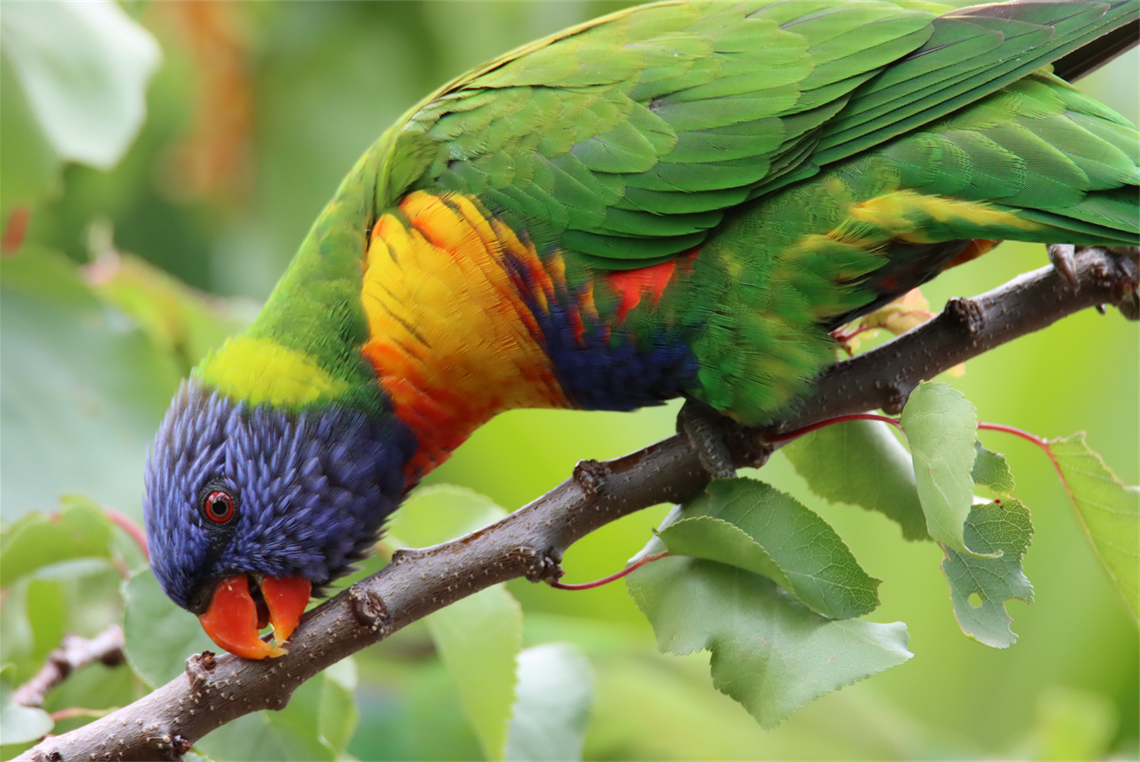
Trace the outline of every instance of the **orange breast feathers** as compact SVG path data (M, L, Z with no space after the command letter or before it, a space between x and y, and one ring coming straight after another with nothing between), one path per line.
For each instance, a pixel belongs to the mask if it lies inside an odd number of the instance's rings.
M420 437L420 450L408 470L420 477L439 464L478 427L502 410L521 407L570 407L553 374L552 364L542 346L539 326L517 286L518 267L526 268L537 309L545 309L554 287L531 244L524 244L503 222L482 213L472 201L458 193L439 197L418 191L406 197L395 211L383 215L374 227L366 261L362 296L371 336L363 350L395 406L395 412Z

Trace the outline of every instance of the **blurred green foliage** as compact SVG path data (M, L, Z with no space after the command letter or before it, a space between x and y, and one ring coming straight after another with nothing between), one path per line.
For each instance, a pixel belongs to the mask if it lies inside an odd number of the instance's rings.
M2 400L0 504L6 527L28 511L58 511L60 496L78 492L139 519L143 454L180 374L201 349L164 342L169 315L125 303L106 288L106 268L88 266L92 254L131 253L215 298L178 290L170 299L182 320L205 311L229 327L249 316L248 301L265 298L311 223L355 159L398 115L453 75L536 37L622 6L605 2L439 2L133 3L125 7L158 40L163 59L147 92L146 121L120 163L109 171L68 163L59 182L0 186L5 241L11 231L14 193L34 199L19 256L3 262L0 361ZM1018 480L1018 496L1032 511L1036 534L1024 567L1036 590L1034 605L1010 604L1019 642L1000 652L963 637L954 621L936 544L905 542L886 516L817 499L783 455L755 475L800 499L834 526L870 575L883 579L875 622L906 621L916 659L808 705L775 730L763 731L743 708L711 687L707 654L660 656L652 629L620 584L574 594L518 581L506 586L524 610L521 648L557 641L574 644L594 669L593 705L582 752L589 759L799 759L1136 756L1139 750L1138 631L1100 568L1048 460L1020 440L984 433L987 447L1005 452ZM979 416L1053 437L1081 430L1126 484L1140 483L1140 349L1134 324L1088 311L969 363L966 377L950 380L977 407ZM310 729L317 745L294 747L329 758L345 752L361 759L467 759L484 757L481 737L465 717L462 694L434 648L427 623L419 623L355 657L356 675L337 673L298 697L296 714L355 689L360 719L354 734L319 717ZM632 414L520 411L501 416L475 434L429 481L468 485L509 509L522 505L568 476L577 459L614 457L673 432L673 405ZM90 636L122 618L121 572L135 564L116 529L99 556L33 570L5 586L1 623L4 692L30 678L65 630ZM564 563L570 582L612 573L643 547L668 508L661 506L611 524L571 548ZM946 297L979 293L1045 263L1041 247L1008 245L949 273L924 290L936 308ZM46 710L124 705L147 690L130 670L96 666L75 675L49 696ZM203 753L273 755L295 741L279 717L232 725L202 743ZM1135 51L1081 85L1135 121L1138 117ZM27 114L7 62L3 70L2 178L34 151L10 120ZM88 720L75 717L56 723L56 734Z

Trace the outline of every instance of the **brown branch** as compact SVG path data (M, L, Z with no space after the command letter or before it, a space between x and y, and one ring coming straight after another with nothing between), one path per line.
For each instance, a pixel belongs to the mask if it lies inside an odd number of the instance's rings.
M43 668L27 682L14 692L13 699L16 704L31 707L42 707L48 693L67 678L71 673L96 662L100 662L108 666L118 666L124 662L124 632L118 624L109 627L92 639L70 634L64 636L60 647L50 653Z
M242 715L262 709L282 709L297 686L339 660L444 607L493 584L524 576L534 581L556 579L561 573L557 563L568 546L606 523L655 504L682 500L701 490L710 479L686 439L675 436L613 461L579 463L572 477L532 503L484 529L430 549L399 551L385 569L344 591L307 614L285 657L259 662L205 652L188 660L186 673L133 704L81 728L43 742L19 759L64 762L68 760L180 758L201 736ZM1105 303L1134 305L1138 271L1135 259L1117 259L1098 249L1079 253L1074 270L1080 286L1077 290L1048 268L1031 273L974 300L953 300L939 317L877 349L834 366L820 377L815 395L766 432L792 430L829 417L878 408L898 410L918 382L1003 343L1046 326L1079 310ZM760 441L765 430L736 428L731 439L737 465L761 463L769 450Z

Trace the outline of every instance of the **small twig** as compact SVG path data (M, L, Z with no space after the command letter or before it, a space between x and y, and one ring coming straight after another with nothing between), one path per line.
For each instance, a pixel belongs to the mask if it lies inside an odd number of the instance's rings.
M12 698L17 704L30 707L42 707L48 693L67 678L71 673L97 661L109 666L116 666L124 662L124 632L118 624L111 626L92 639L70 634L64 636L61 646L50 653L43 668L27 682L15 691Z
M863 413L838 416L824 420L787 432L771 435L765 440L770 443L783 442L795 439L822 428L835 424L859 420L867 420L890 424L901 431L902 426L899 420L892 417L869 413Z
M579 591L597 588L618 580L647 564L671 556L668 551L648 555L629 565L619 571L600 579L585 583L564 583L557 581L547 582L550 586L558 589L572 591Z
M607 523L657 503L681 501L699 492L710 480L686 438L675 436L608 463L580 463L572 477L537 500L478 532L429 549L398 551L386 568L310 611L292 637L288 656L256 662L228 655L206 659L192 656L187 673L109 716L42 743L18 758L23 760L178 759L203 735L241 716L261 709L283 709L296 687L334 663L445 606L496 583L524 576L535 582L559 577L558 561L568 546ZM765 440L827 419L881 408L898 413L912 389L921 381L1013 339L1042 328L1074 312L1103 303L1132 305L1139 276L1137 262L1091 248L1074 257L1075 289L1050 267L1031 273L974 300L953 300L941 315L880 347L831 367L818 378L815 393L780 420L759 429L733 428L728 440L738 467L756 463L766 450Z
M0 234L0 256L14 256L18 251L24 239L28 226L30 215L30 208L26 206L15 207L9 214Z
M1079 504L1066 475L1063 470L1052 449L1051 442L1032 433L1015 427L1002 424L986 423L978 423L979 430L995 431L1016 436L1033 444L1043 451L1050 461L1062 484L1074 508L1078 518L1085 530L1086 534L1090 534Z

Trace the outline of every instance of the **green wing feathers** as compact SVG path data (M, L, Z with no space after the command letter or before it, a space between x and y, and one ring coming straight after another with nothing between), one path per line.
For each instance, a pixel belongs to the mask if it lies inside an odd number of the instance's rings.
M953 10L918 1L755 0L748 2L665 2L622 11L521 48L450 83L412 109L375 144L311 235L252 334L317 355L334 380L362 379L357 349L368 328L359 305L360 267L369 229L385 214L406 221L398 206L409 198L461 194L475 211L511 233L575 299L584 300L561 362L573 363L587 333L583 318L599 322L598 335L627 335L649 347L663 335L691 350L699 370L691 394L744 421L761 421L800 395L832 354L829 330L935 275L979 239L1126 245L1138 243L1138 136L1134 126L1049 73L1050 63L1063 58L1064 71L1083 72L1103 62L1096 39L1135 22L1140 0L1014 2ZM664 265L684 253L697 253L649 300L620 290L614 272ZM601 356L589 372L610 372Z
M705 318L717 327L695 339L702 367L700 399L747 421L759 421L804 392L818 368L828 361L832 345L826 331L897 296L937 274L974 239L1135 245L1140 242L1138 139L1135 127L1050 74L1030 75L933 124L826 168L809 182L794 184L740 208L702 247L700 259L718 271L703 282L704 298L719 307Z
M396 150L411 150L421 157L416 176L391 184L393 189L453 190L476 194L529 228L532 237L607 270L641 267L665 260L702 242L729 209L745 201L756 188L794 170L809 157L822 125L845 105L852 91L883 67L921 45L930 35L932 13L902 9L893 3L798 2L770 4L661 4L616 14L459 82L410 117Z
M1058 2L982 6L941 15L888 2L810 2L664 3L624 11L568 31L500 59L451 84L410 115L393 150L402 165L387 187L392 198L412 189L474 193L541 244L560 249L575 261L609 270L641 267L661 262L702 243L734 206L815 174L818 168L866 151L958 111L1095 38L1136 12L1136 3Z

